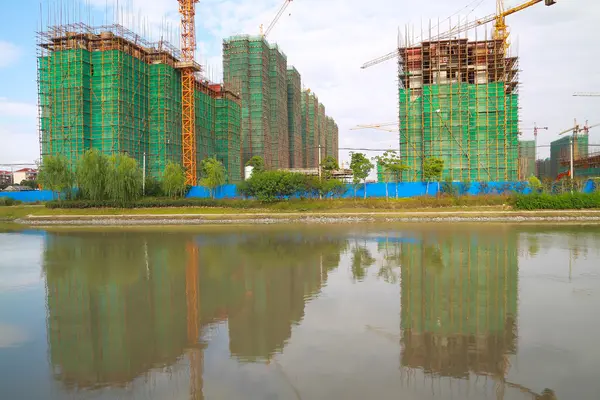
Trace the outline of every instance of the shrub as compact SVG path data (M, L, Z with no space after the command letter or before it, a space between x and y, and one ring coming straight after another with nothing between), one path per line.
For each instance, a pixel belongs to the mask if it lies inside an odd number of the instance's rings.
M594 193L588 194L575 192L573 193L566 193L554 195L544 193L540 194L520 195L516 196L513 201L514 208L520 210L556 210L579 209L585 209L600 208L600 193Z
M55 201L47 202L45 207L53 209L59 208L68 209L110 208L124 208L128 209L141 208L171 208L194 207L223 207L245 209L257 207L257 202L242 200L225 200L203 199L193 199L147 198L143 198L123 205L121 202L112 200L102 200L98 201L88 200L78 200L62 202Z
M543 186L541 182L536 176L533 175L528 178L528 182L529 186L534 193L539 193L543 190Z
M299 193L306 193L313 190L313 186L309 184L309 180L304 176L300 174L283 171L267 171L257 174L252 174L251 178L238 185L238 191L245 196L249 197L253 197L263 202L272 202L284 199Z
M162 189L161 184L158 180L153 177L150 176L146 177L144 192L144 195L150 197L161 197L165 195L165 194Z
M11 206L18 205L22 204L22 202L9 197L0 197L0 206Z

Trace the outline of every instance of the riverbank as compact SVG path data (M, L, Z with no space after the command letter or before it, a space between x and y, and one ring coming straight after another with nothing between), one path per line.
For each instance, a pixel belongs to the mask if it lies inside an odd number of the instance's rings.
M116 226L157 225L214 225L237 224L278 224L293 223L316 224L346 223L395 222L550 222L556 223L572 222L600 224L600 210L588 211L561 211L521 212L496 210L458 211L430 211L390 212L380 212L282 213L224 213L152 214L130 214L126 213L111 215L30 215L11 221L18 224L33 226Z

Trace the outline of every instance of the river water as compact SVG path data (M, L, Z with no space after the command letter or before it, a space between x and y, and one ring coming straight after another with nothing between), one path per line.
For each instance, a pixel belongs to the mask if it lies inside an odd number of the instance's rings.
M600 305L600 226L511 225L507 224L461 224L365 225L107 229L2 230L0 239L0 399L518 399L598 399L600 395L600 320L596 313Z

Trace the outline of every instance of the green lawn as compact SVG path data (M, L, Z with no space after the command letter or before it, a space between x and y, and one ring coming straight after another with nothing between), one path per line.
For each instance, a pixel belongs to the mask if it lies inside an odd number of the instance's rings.
M49 209L42 205L32 206L23 205L13 206L0 206L0 220L9 221L29 216L80 215L78 216L93 215L202 215L242 214L246 215L261 214L316 213L320 214L333 213L378 213L427 211L431 212L452 211L500 211L504 209L503 205L451 206L445 207L439 204L431 206L419 206L419 203L409 200L392 200L388 202L379 200L356 201L352 200L308 200L291 202L268 204L254 203L253 208L213 207L152 208L126 209L111 208L83 209Z

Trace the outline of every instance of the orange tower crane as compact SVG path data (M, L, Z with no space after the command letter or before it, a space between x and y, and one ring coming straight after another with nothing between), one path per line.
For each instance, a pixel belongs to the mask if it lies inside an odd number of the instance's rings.
M176 67L181 70L182 90L182 158L183 164L186 174L186 184L191 185L197 185L197 174L196 147L197 149L195 126L195 72L201 71L200 65L195 62L196 37L195 34L195 4L200 0L178 0L179 6L179 12L181 16L181 61L177 63Z

